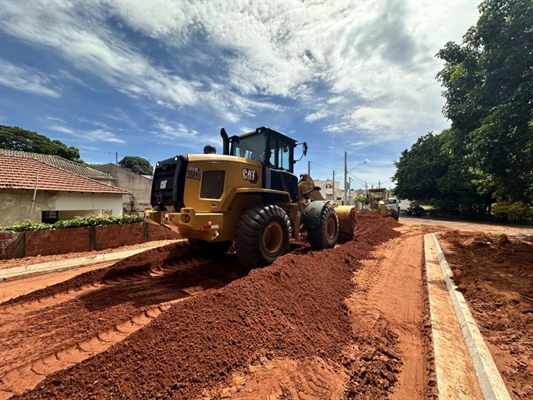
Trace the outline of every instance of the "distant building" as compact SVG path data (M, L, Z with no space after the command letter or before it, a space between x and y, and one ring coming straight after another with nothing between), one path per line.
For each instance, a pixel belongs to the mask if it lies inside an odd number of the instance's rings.
M319 186L321 195L326 199L331 199L335 200L336 198L340 196L342 191L339 188L340 185L338 181L333 182L330 178L327 180L314 180L316 186Z
M131 212L132 204L140 211L147 207L150 207L150 200L152 181L151 177L145 175L141 175L111 163L97 167L98 171L107 173L113 178L112 183L115 186L128 190L132 195L124 195L122 200L123 206L125 212Z
M47 163L35 157L24 154L9 155L4 152L0 152L0 226L6 226L27 221L52 223L61 220L71 219L75 216L94 214L99 216L107 214L118 216L122 215L122 197L131 193L127 190L112 186ZM109 176L96 172L96 176L105 177L108 182L113 180ZM91 173L85 169L84 173ZM55 159L58 163L62 161Z

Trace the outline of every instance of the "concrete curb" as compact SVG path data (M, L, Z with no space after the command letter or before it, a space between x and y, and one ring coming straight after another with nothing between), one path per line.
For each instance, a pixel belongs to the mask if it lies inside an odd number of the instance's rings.
M98 263L114 261L128 257L156 247L158 246L153 246L144 248L112 253L99 254L94 256L81 258L57 261L43 263L16 267L4 269L0 269L0 281L8 279L36 273L43 272L55 271L72 268L85 266Z
M481 334L477 325L467 305L463 295L457 289L453 281L453 274L446 260L438 242L436 235L431 233L435 248L447 289L450 295L455 313L460 325L463 336L475 370L476 375L484 400L506 400L511 398Z

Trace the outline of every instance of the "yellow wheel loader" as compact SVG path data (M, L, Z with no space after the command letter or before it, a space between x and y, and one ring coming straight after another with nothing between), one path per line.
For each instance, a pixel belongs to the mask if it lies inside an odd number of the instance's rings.
M354 210L347 206L341 207L329 200L323 198L309 175L303 174L298 179L294 173L294 151L298 143L292 138L266 127L260 127L254 131L238 136L228 136L225 130L221 130L223 145L222 154L217 154L211 146L206 146L203 154L185 154L157 162L154 174L151 195L152 210L145 213L145 217L155 222L173 227L188 240L192 250L202 255L224 254L234 242L237 256L243 264L252 268L266 266L289 250L289 239L298 237L303 231L307 231L307 238L313 250L320 250L334 247L341 232L351 235ZM307 145L304 141L301 159L307 152Z

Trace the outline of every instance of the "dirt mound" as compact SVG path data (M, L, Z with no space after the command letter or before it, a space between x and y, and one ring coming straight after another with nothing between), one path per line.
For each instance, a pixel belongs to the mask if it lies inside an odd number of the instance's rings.
M345 300L354 289L353 274L372 248L389 239L400 235L391 228L399 224L391 218L383 218L373 213L357 214L353 240L329 250L315 252L301 242L295 244L291 253L281 257L270 267L255 270L221 288L207 291L174 305L146 326L106 351L70 368L51 375L34 389L16 398L163 398L198 398L205 393L219 393L225 387L232 386L235 374L250 377L254 366L261 362L293 360L303 363L320 361L337 369L344 369L348 382L345 397L379 399L386 397L393 388L401 366L401 355L386 321L382 320L370 336L358 337L357 330L352 324ZM156 264L187 251L183 245L173 245L124 260L102 273L101 279L113 279L118 276L147 273ZM221 259L210 260L210 268L220 267L222 275L225 266ZM70 281L69 285L78 285L88 277L79 277Z
M400 223L391 217L383 217L376 212L364 211L356 214L355 223L353 227L354 240L358 242L365 242L363 241L371 242L374 240L389 240L400 235L392 229L402 226Z
M15 298L1 304L8 305L19 303L32 301L44 297L53 296L57 294L77 290L86 285L111 279L116 279L124 276L147 273L152 268L156 268L164 262L191 252L185 242L173 243L143 252L117 262L109 267L80 274L71 279L49 287L35 291L26 295Z
M533 344L533 281L533 244L529 241L530 237L519 238L511 236L461 232L455 231L438 236L447 260L454 274L454 281L465 297L508 388L515 398L533 398Z

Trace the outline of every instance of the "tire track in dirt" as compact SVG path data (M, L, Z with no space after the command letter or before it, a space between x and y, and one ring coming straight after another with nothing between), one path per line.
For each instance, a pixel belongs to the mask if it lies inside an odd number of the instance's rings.
M359 337L353 334L358 322L352 320L344 299L354 290L352 275L375 246L400 235L389 227L396 221L371 213L359 217L360 237L335 248L318 252L310 251L308 244L296 241L293 252L281 257L271 267L250 271L238 263L234 253L208 263L216 272L197 271L213 287L213 280L221 280L230 284L177 303L143 327L105 351L63 370L49 374L35 388L14 397L31 399L60 398L107 398L116 396L124 398L218 398L223 397L261 398L261 393L296 398L358 398L381 399L394 389L395 378L401 365L394 338L385 319L380 319L368 337ZM143 301L143 295L137 295L137 282L120 284L121 290L113 290L113 298L106 296L107 286L73 300L82 302L82 311L97 314L103 306L94 298L109 299L106 311L122 309L123 314L113 320L121 321L134 310L156 305L153 301ZM143 273L152 262L139 260L136 266L119 265L100 279ZM202 284L191 282L193 277L185 275L175 277L174 285L167 290L177 289L178 282L194 289ZM385 375L392 384L389 388L377 385ZM357 390L346 390L346 381L357 383ZM359 361L364 365L362 369L354 368ZM92 329L93 335L106 329ZM153 278L152 284L158 285L158 278ZM349 352L356 352L357 358L352 358ZM84 340L77 340L71 347Z
M55 331L60 340L71 340L65 334L78 335L68 345L26 360L27 370L47 375L36 387L14 397L20 399L149 398L220 398L253 399L259 398L384 399L403 389L406 398L416 398L420 389L405 390L415 379L405 374L404 369L410 374L413 355L405 347L412 332L411 321L406 332L400 331L390 309L376 301L380 293L372 291L375 284L386 296L397 283L386 281L396 279L391 261L396 253L408 261L399 268L409 268L409 251L400 250L397 246L410 246L409 242L397 240L400 230L416 242L417 231L401 227L392 218L383 218L372 212L357 216L354 239L328 250L313 252L305 240L297 240L291 246L292 252L279 258L271 267L249 271L231 254L205 263L188 272L179 271L160 276L155 272L170 259L170 252L160 252L158 259L138 258L135 263L118 263L113 268L41 291L38 296L31 294L8 305L25 302L82 287L92 282L102 282L102 287L40 311L48 314L42 321L54 324L64 315L71 317L70 326L80 322L90 335L84 336L73 327ZM117 342L105 350L63 369L48 373L56 353L65 350L64 359L72 361L102 345L106 332L117 337ZM141 325L148 317L138 314L157 306L166 300L177 300L169 308L138 329L129 319L139 315ZM122 339L114 326L121 320L120 331L136 330ZM172 258L185 256L187 249L175 248ZM373 252L377 245L389 252L380 258ZM86 316L76 320L75 309ZM28 332L38 337L40 332L28 328ZM387 276L385 281L379 279L382 272ZM38 317L27 312L27 319ZM392 239L396 247L385 244ZM420 256L420 247L412 250Z
M0 375L0 398L4 398L1 394L2 392L7 398L13 394L19 394L34 387L52 373L70 367L106 350L148 324L162 313L168 310L172 301L148 309L128 319L114 325L112 329L105 332L101 332L86 340L75 345L44 356L9 370L5 374Z
M202 292L222 287L248 271L227 268L224 260L210 260L193 258L188 250L183 248L178 253L170 251L171 257L164 256L146 263L142 256L135 256L128 260L124 260L100 273L100 281L92 280L94 274L80 275L66 282L8 301L1 305L0 316L0 399L4 399L32 388L52 373L77 364L104 351L150 323L173 304L190 298Z
M364 266L355 276L358 288L348 301L360 325L360 335L366 337L373 334L377 327L384 326L393 331L401 354L410 354L402 359L403 365L398 379L399 383L389 398L396 399L427 399L429 395L427 386L426 363L428 350L423 337L425 313L422 273L422 260L421 255L423 244L420 228L402 227L397 229L402 232L402 236L391 240L380 246L379 250L372 253L372 257L363 262ZM383 377L379 385L389 385L387 377Z

